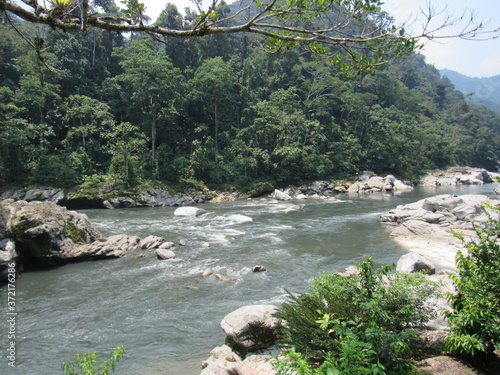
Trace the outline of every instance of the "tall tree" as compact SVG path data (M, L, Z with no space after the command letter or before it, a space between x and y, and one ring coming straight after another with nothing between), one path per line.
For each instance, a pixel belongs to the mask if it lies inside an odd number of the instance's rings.
M237 117L239 112L239 89L237 79L235 74L231 67L219 57L206 60L197 70L190 84L194 89L191 94L194 101L200 105L198 113L206 119L210 119L209 127L212 128L211 134L213 135L214 147L214 161L218 163L220 141L219 136L223 127L227 130L236 125L238 121Z
M157 130L159 121L168 121L169 114L174 113L178 110L183 94L185 81L180 69L174 67L171 61L165 54L156 52L149 41L141 40L133 42L126 50L120 49L118 54L122 53L120 64L124 72L111 80L117 82L125 96L129 95L129 104L137 103L142 113L149 117L151 146L151 165L155 171L157 164L156 152L157 146Z

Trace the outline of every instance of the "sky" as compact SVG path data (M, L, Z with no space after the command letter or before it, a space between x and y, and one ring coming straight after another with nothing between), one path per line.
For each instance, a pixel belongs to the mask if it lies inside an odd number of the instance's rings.
M486 77L500 75L500 39L485 41L469 41L456 38L427 42L422 52L426 57L426 61L439 69L450 69L471 77ZM450 14L458 18L466 11L474 10L477 19L489 23L491 29L500 28L500 0L431 0L432 4L441 15L436 16L436 22L443 21L446 13ZM426 9L426 3L430 0L385 0L383 8L395 17L397 23L411 20L413 33L418 33L423 18L420 9ZM148 14L154 21L168 1L175 3L181 12L186 6L195 9L194 4L189 0L140 0L146 4ZM229 4L232 0L226 0Z

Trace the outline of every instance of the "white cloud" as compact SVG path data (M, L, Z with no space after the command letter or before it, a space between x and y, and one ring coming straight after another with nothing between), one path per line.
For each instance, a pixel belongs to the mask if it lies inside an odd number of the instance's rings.
M486 57L480 61L479 66L479 74L486 77L491 76L498 75L500 71L500 51L497 50L496 52Z

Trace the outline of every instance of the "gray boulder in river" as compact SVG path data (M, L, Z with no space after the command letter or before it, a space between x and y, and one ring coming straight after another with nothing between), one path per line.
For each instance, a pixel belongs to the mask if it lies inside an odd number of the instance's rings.
M0 225L0 240L7 238L12 240L15 245L15 257L16 263L25 265L29 267L43 267L60 264L74 248L76 244L90 243L102 237L100 233L93 227L85 215L70 211L49 201L35 202L18 201L8 205L3 203L0 207L1 215L3 219Z
M5 280L9 264L15 263L17 273L21 272L25 268L42 268L76 261L117 257L121 257L141 247L141 240L138 236L116 235L104 239L100 232L91 224L86 215L71 211L50 201L36 202L17 201L12 203L0 202L0 281ZM165 240L159 240L155 243L159 245Z

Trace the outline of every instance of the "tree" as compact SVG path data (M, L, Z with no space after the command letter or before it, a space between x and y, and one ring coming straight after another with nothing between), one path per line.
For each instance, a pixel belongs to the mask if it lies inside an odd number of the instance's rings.
M132 162L137 153L146 148L147 141L147 137L142 133L138 127L127 122L123 122L114 127L113 131L106 135L110 142L110 150L113 156L113 158L110 169L116 174L129 184L133 185L137 182L136 179L137 168L134 168Z
M139 104L140 110L150 118L151 140L151 163L154 171L158 163L156 156L158 123L162 120L168 119L169 115L175 112L179 101L183 94L183 88L184 78L179 69L173 66L168 56L154 51L153 46L146 40L134 41L126 51L120 50L115 55L125 52L120 56L122 60L120 64L125 72L110 80L118 84L131 105L135 103Z
M438 34L442 29L462 22L463 18L470 19L454 37L467 38L493 37L499 33L499 29L486 29L481 21L475 19L474 12L455 18L446 16L439 27L433 27L435 20L439 13L430 4L425 16L428 22L418 34L412 35L405 29L405 25L396 26L393 19L381 10L382 0L334 0L330 1L318 0L291 0L287 1L271 0L251 0L227 15L218 13L223 0L213 0L207 9L202 9L202 2L198 0L194 1L199 13L195 15L189 29L183 30L155 24L148 24L144 5L136 0L127 0L121 1L126 7L118 14L101 13L99 8L91 9L88 0L50 2L48 7L37 0L23 1L32 8L27 9L12 1L0 0L0 9L6 17L11 13L29 22L48 25L55 29L68 30L85 30L89 28L96 28L111 31L149 34L158 40L166 41L172 37L196 37L208 35L239 33L250 33L262 35L268 38L268 47L280 51L300 45L306 46L312 51L330 56L333 62L345 69L365 71L384 64L390 59L411 54L420 45L419 40L436 39L445 36ZM60 3L68 5L63 8ZM78 12L74 9L78 5Z
M101 167L107 168L109 164L109 151L107 149L109 134L115 130L116 122L110 112L109 106L98 100L82 95L70 95L61 107L61 117L67 129L66 137L62 142L66 152L69 153L70 165L77 174L78 178L94 174Z
M254 168L256 173L271 176L280 182L297 182L302 177L309 179L320 177L320 170L329 170L331 166L328 157L318 152L325 140L322 127L319 121L307 119L303 111L303 107L297 94L297 89L293 87L287 90L278 90L271 95L269 100L262 101L249 108L243 121L245 125L237 134L238 147L239 153L243 153ZM246 144L245 150L241 147Z
M27 163L27 156L25 150L28 143L28 136L27 132L28 124L20 115L21 109L6 99L13 95L12 91L7 87L0 86L0 185L19 184L24 182Z
M238 85L235 73L228 64L219 57L205 61L196 72L194 77L190 84L194 89L191 94L195 103L199 103L202 116L210 120L212 130L214 145L214 160L217 164L219 156L219 133L226 128L230 128L236 124L239 104L238 89Z

